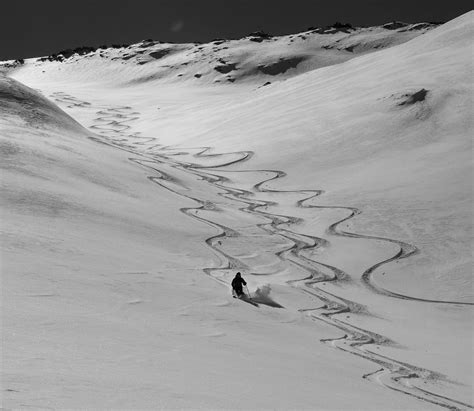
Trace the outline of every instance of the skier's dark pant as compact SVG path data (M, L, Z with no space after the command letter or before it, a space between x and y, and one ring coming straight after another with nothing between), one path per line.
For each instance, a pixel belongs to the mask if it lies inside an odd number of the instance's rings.
M237 296L239 297L243 295L243 291L242 287L235 287L234 290Z

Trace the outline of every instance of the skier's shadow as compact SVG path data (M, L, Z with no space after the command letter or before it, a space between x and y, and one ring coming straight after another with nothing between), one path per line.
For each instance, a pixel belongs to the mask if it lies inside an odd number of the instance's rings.
M270 298L268 294L264 292L263 293L259 287L254 293L251 293L251 300L256 303L265 305L276 308L284 308L283 306L275 301L271 298Z

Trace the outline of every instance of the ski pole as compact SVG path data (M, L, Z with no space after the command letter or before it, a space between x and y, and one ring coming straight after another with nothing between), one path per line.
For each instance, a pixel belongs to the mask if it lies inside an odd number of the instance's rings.
M246 291L247 289L248 298L251 299L251 296L249 291L247 285L245 285Z

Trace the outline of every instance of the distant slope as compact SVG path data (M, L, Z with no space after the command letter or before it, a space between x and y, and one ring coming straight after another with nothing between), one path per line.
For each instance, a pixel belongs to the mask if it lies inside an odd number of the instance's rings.
M428 23L410 24L395 22L381 26L361 28L338 24L324 29L314 28L298 34L279 36L272 36L258 31L242 39L232 40L219 39L205 44L172 44L149 40L128 46L100 47L81 47L71 50L65 50L50 56L27 60L26 64L44 72L45 76L56 78L59 70L74 73L85 81L95 81L99 75L103 82L105 75L108 82L133 84L160 80L171 81L189 81L201 83L229 83L244 81L257 82L261 84L270 81L285 79L314 69L341 63L362 54L366 54L406 42L433 29L437 25ZM5 65L15 66L14 62L9 62Z

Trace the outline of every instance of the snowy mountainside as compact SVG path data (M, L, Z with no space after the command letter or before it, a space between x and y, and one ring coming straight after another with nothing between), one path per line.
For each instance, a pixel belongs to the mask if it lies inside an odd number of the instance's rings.
M2 287L7 290L4 306L5 407L81 407L265 409L472 409L472 226L472 64L473 12L438 27L393 22L383 27L359 29L341 26L274 38L257 32L249 38L198 45L175 45L146 42L125 48L105 49L54 61L33 59L3 65L11 78L1 81L1 126L4 199ZM241 271L259 308L231 298L228 285L237 271ZM44 113L27 122L27 111Z
M397 22L380 26L364 28L354 28L349 25L337 25L323 29L313 29L297 34L281 36L272 36L259 31L241 39L233 40L218 39L209 43L174 44L148 40L128 46L100 47L84 47L56 53L51 56L28 59L26 64L32 64L45 72L45 76L52 75L58 70L74 72L84 80L93 80L99 75L106 75L111 82L129 82L133 84L158 80L190 81L199 83L232 83L236 81L250 81L264 83L287 78L314 69L344 62L356 56L387 48L410 40L431 30L438 25L428 23L408 24Z
M163 164L152 157L114 148L109 135L105 138L84 129L65 113L31 89L11 79L0 77L0 151L2 158L1 242L2 248L2 387L1 406L7 408L124 408L270 408L277 402L283 408L307 408L316 405L350 409L354 403L375 411L396 400L398 409L413 407L413 401L379 389L375 384L366 385L359 375L373 368L354 356L340 360L338 351L323 345L314 353L314 340L335 332L323 325L315 327L310 321L305 321L291 304L313 303L295 291L282 288L277 297L289 308L278 313L264 306L250 312L245 303L235 301L220 284L203 274L202 268L214 264L215 260L205 245L205 239L216 233L213 229L182 214L179 207L195 207L195 202L181 198L153 183ZM106 115L135 118L131 107L113 105L108 111L103 106L96 125L107 126ZM189 186L202 185L197 178L183 176L173 184ZM330 387L336 385L344 391L342 395L333 396ZM78 102L76 109L89 111L89 104ZM322 389L314 400L314 384ZM213 191L208 187L204 194L209 198ZM56 97L71 102L63 93Z

